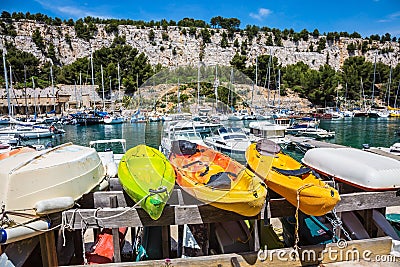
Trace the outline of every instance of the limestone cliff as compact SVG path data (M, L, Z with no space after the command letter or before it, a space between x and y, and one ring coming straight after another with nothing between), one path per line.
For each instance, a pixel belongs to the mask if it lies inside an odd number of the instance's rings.
M152 65L160 64L171 67L179 65L197 64L200 59L208 65L220 64L228 65L235 53L240 52L240 48L234 47L233 43L237 39L239 44L247 40L247 64L254 64L256 55L271 54L278 58L280 64L284 66L302 61L314 69L318 69L322 65L326 63L338 70L347 57L357 55L363 56L372 63L377 50L390 51L378 54L376 61L395 66L399 63L399 42L388 42L384 43L376 42L369 44L370 49L364 55L360 50L356 50L349 55L347 48L348 44L355 44L355 47L361 47L363 39L342 38L338 41L327 41L326 48L319 52L310 52L310 45L316 50L320 39L326 36L320 36L314 39L311 35L307 42L302 40L297 42L282 40L282 46L265 46L269 33L261 32L252 40L248 40L248 36L235 33L233 38L228 39L229 47L221 48L221 42L223 29L211 29L211 43L204 43L200 35L201 28L194 34L190 35L189 30L182 34L182 27L170 26L165 30L158 28L140 28L128 25L119 25L117 35L126 37L126 43L145 53ZM97 30L93 38L87 41L77 37L74 27L65 25L57 26L52 26L28 20L12 21L17 36L10 36L0 35L2 46L5 41L13 43L19 49L33 54L43 62L48 60L45 54L51 42L54 46L56 55L62 64L70 64L78 58L89 56L90 52L111 45L116 35L115 33L106 33L105 25L97 24ZM44 40L45 48L41 50L35 44L32 38L33 33L37 28ZM151 29L154 33L154 39L150 40L149 35Z

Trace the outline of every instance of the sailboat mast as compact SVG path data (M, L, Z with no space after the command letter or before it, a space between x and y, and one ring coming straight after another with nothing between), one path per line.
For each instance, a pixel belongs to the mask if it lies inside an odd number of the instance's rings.
M78 98L76 85L76 81L74 78L74 88L75 94L76 104L76 108L78 108Z
M267 74L268 76L267 93L267 103L269 107L270 103L270 71L272 59L272 52L270 49L270 53L268 63L268 70Z
M374 64L373 80L372 87L371 105L372 107L374 103L374 89L376 74L376 57L377 53L375 53Z
M339 94L339 81L338 83L336 93L336 110L338 108Z
M400 82L399 80L398 87L396 93L394 105L394 108L397 108L397 99L400 88Z
M28 110L27 95L26 80L26 67L24 64L24 84L25 100L25 107L26 119L28 119Z
M215 73L215 79L214 83L215 95L215 105L216 103L215 111L217 114L218 102L218 88L219 84L218 75L217 66L216 64Z
M136 76L136 81L137 87L139 98L139 107L141 107L141 106L142 102L141 104L142 99L141 98L141 94L139 86L138 76L138 72Z
M109 86L110 90L110 99L112 102L112 79L110 75L109 78L109 84L110 88Z
M178 77L178 89L177 96L178 106L177 104L178 108L178 112L180 112L180 82Z
M391 63L389 76L388 89L387 104L388 107L390 104L390 94L391 88L392 72L392 65Z
M346 81L345 88L345 96L344 103L345 109L349 108L347 106L347 96L348 92L347 83Z
M200 61L198 64L198 74L197 89L197 113L199 112L200 100Z
M11 91L14 97L15 99L15 97L12 84L12 67L11 65L9 66L10 70L10 86L9 88L10 94L7 95L11 95ZM11 107L11 115L13 118L14 114L14 105L12 104L9 104L9 110ZM11 96L10 99L11 100ZM11 103L11 101L9 102Z
M92 88L93 100L92 98L93 104L93 108L95 111L95 98L94 83L94 75L93 60L93 55L91 52L91 59L90 57L91 65L91 76L92 84Z
M254 90L257 86L258 78L258 55L256 58L255 74L255 84L253 84L252 96L251 101L251 105L250 109L252 109L253 105L254 97Z
M104 97L105 99L104 84L103 69L102 64L101 67L101 73L102 89L102 97L103 107L103 111L105 111L105 104Z
M8 115L11 116L10 101L10 97L8 83L8 79L6 63L5 55L6 55L5 49L3 49L3 60L4 72L6 87L7 96L8 110Z
M79 104L79 108L81 108L82 94L82 79L81 70L79 76L80 90L80 95Z
M280 85L280 68L278 71L278 107L280 108L281 101L280 96L280 88L281 90Z
M120 87L121 89L120 78L120 67L119 62L117 66L118 82L118 100L122 101L121 100L121 92Z
M53 109L55 113L56 111L56 101L55 103L56 99L55 101L56 98L54 88L53 73L52 69L53 63L52 61L50 67L51 83L52 87L53 103Z
M32 78L31 76L32 80L32 85L34 93L34 114L36 120L37 114L37 110L36 95L35 84L33 76Z
M361 87L363 100L362 101L364 108L364 110L366 110L365 95L363 85L362 76L361 78Z

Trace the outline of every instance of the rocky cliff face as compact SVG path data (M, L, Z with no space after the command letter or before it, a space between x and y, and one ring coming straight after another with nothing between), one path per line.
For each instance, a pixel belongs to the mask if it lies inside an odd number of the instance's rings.
M181 27L170 26L165 30L152 28L155 34L153 40L149 39L150 28L140 28L128 25L120 25L118 29L118 36L126 36L126 43L145 53L152 65L159 64L170 67L181 65L194 65L201 60L208 65L218 64L223 65L228 65L235 53L240 52L240 48L234 47L233 43L236 38L239 44L247 40L247 65L254 64L256 56L267 54L271 54L276 57L283 66L302 61L314 69L318 69L322 65L326 63L338 70L348 56L364 56L368 60L373 62L377 50L386 50L391 52L379 53L376 61L395 66L399 63L399 42L387 42L383 44L376 42L369 45L374 48L363 54L360 50L356 50L350 55L347 49L348 44L356 44L356 48L362 45L363 39L340 38L338 42L327 42L326 48L320 52L309 52L311 44L316 49L321 36L317 38L310 37L308 41L301 41L295 42L288 40L282 40L283 46L265 46L269 33L260 32L252 41L248 40L246 35L235 34L233 38L228 40L229 46L225 48L220 47L223 29L215 30L211 37L211 43L204 43L200 35L201 29L197 29L196 35L190 35L188 29L184 35ZM74 27L64 25L60 26L51 26L26 20L12 22L17 34L16 37L0 35L3 46L4 41L11 42L19 49L33 54L43 62L48 60L45 55L50 43L53 43L58 60L64 64L70 64L79 58L88 56L91 52L104 47L110 47L115 37L114 33L109 34L105 30L105 25L97 25L97 31L93 39L86 41L77 37ZM34 43L32 37L33 33L37 28L45 42L45 50L41 51Z

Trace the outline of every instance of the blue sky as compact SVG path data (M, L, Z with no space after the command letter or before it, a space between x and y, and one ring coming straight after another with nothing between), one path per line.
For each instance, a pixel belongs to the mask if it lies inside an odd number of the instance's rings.
M320 33L338 31L352 33L356 31L364 37L374 34L382 35L388 32L393 36L400 37L400 0L360 0L356 1L346 0L327 1L323 0L316 1L306 0L268 0L260 1L230 0L212 1L208 0L198 1L186 1L178 0L174 1L144 0L140 1L130 0L86 0L82 1L74 0L1 0L1 9L10 12L23 12L40 13L63 19L73 18L74 20L87 16L107 18L126 18L145 21L166 19L178 21L185 17L204 20L209 23L211 18L217 16L238 18L241 22L240 28L244 28L248 24L280 29L291 28L298 32L304 29L311 31L318 29Z

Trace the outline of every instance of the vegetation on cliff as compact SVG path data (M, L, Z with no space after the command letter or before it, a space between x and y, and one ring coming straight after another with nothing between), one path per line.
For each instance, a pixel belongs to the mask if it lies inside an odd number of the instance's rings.
M201 39L200 60L204 54L204 48L216 31L223 29L219 45L223 48L232 45L239 51L230 60L231 65L255 81L256 70L255 61L248 65L248 46L258 37L260 32L268 33L265 46L282 46L282 40L303 41L320 36L319 30L309 32L305 29L297 33L292 29L280 29L247 25L244 29L240 29L240 20L233 18L213 17L208 25L205 21L185 18L177 22L164 20L147 22L121 19L104 19L88 17L75 21L49 17L43 14L17 13L2 11L0 23L0 33L4 36L14 37L17 33L11 22L26 19L59 27L63 24L74 28L76 36L86 41L92 39L98 28L97 24L104 24L106 33L115 35L114 41L110 47L105 47L93 52L94 80L97 85L101 85L100 65L104 67L104 82L114 88L118 87L118 64L120 72L121 83L127 94L133 94L141 84L163 67L159 65L151 66L146 55L126 43L125 36L118 36L118 25L133 25L139 28L150 27L148 35L149 40L154 42L155 33L152 28L166 30L168 26L179 26L182 34L188 33ZM312 69L303 62L284 66L278 63L278 58L260 54L257 58L258 85L268 87L272 90L277 90L278 69L280 72L280 90L282 95L286 94L288 87L316 105L329 105L336 101L337 96L352 102L360 101L363 96L371 96L372 91L385 102L393 105L400 86L400 66L391 67L380 62L377 63L374 76L374 64L367 61L364 56L352 56L345 60L340 70L336 70L327 64L321 66L318 70ZM50 85L50 62L40 62L33 54L16 49L11 43L6 43L8 65L12 65L14 88L23 88L25 70L27 74L27 86L31 86L31 76L35 79L36 86L43 88ZM81 83L91 84L91 74L90 57L80 58L71 64L62 66L53 44L46 45L43 37L39 31L34 30L32 39L37 48L53 62L54 83L67 84ZM373 41L384 42L390 41L397 42L396 38L387 33L381 36L372 35L357 43L351 43L346 48L351 55L356 49L365 53L371 49L383 54L394 50L390 47L378 49L372 45ZM335 32L322 34L326 37L320 38L316 46L310 45L308 52L321 52L329 42L337 41L340 37L361 38L359 33ZM237 39L233 40L234 33L238 33L246 38L240 44ZM213 97L213 90L206 86L209 90L203 91L206 96ZM168 41L169 35L163 32L162 41ZM65 35L67 41L71 47L70 37ZM222 96L221 101L227 101L228 96ZM4 83L4 73L0 78L0 82ZM371 84L375 75L375 85ZM174 49L171 54L177 53Z

